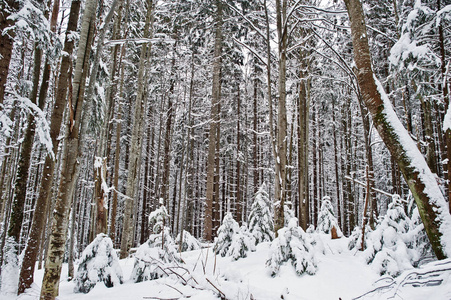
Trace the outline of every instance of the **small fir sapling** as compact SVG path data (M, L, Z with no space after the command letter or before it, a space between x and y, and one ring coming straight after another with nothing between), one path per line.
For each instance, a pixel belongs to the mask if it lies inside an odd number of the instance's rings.
M196 250L201 249L201 245L200 241L199 241L188 232L184 230L183 231L183 237L181 249L182 252ZM180 234L178 234L176 240L179 244L180 242Z
M294 267L297 274L301 275L305 273L312 275L316 273L317 268L317 264L315 256L315 251L310 238L298 224L297 218L292 218L289 223L288 226L283 228L278 231L278 236L271 244L270 258L267 260L266 265L270 270L271 277L277 275L282 264L289 261Z
M98 282L103 282L108 287L112 287L123 283L123 277L121 268L119 264L119 260L115 251L111 240L107 235L100 233L86 248L83 252L80 261L77 272L75 276L75 285L74 292L88 293Z
M172 266L182 261L178 256L177 247L171 236L169 227L164 227L165 220L168 216L166 208L161 204L160 208L151 213L149 217L151 225L153 223L153 234L151 234L148 240L138 248L135 257L134 267L132 271L131 279L135 282L140 282L159 278L165 275L164 268L166 266Z
M294 212L291 208L292 207L292 203L288 201L287 201L284 206L284 227L288 227L289 224L291 219L295 217L295 213Z
M240 228L238 223L234 220L232 215L229 211L224 217L223 221L221 225L218 229L218 235L215 241L214 249L216 253L221 255L222 257L226 256L229 249L232 243L233 236L236 235Z
M338 225L338 221L334 215L333 208L330 198L331 197L326 196L324 197L323 198L322 203L320 211L318 218L318 223L317 230L318 232L322 232L327 234L331 234L333 230L333 228L335 228L337 237L342 237L343 235Z
M373 232L368 234L367 244L367 248L363 253L366 260L381 275L387 274L394 277L399 275L403 271L413 267L413 262L419 258L418 250L413 248L412 239L414 235L409 233L411 221L405 212L403 205L400 200L399 196L395 196L392 203L389 206L385 216Z
M249 230L255 239L255 243L257 244L262 242L271 241L274 239L274 228L273 217L270 208L271 206L268 194L267 195L265 183L259 189L255 195L255 199L251 207L251 210L249 216Z
M358 226L356 226L351 233L349 237L348 248L350 250L354 249L363 251L365 249L361 249L362 241L362 228ZM367 246L367 241L368 233L372 231L371 226L365 226L365 236L364 247L366 250Z
M256 250L255 246L256 244L254 236L250 233L246 225L247 224L243 224L238 232L233 235L230 247L227 252L227 256L231 256L234 260L238 260L239 258L243 258L247 257L247 252Z
M17 294L18 285L19 277L19 258L17 252L18 246L13 237L7 237L4 248L2 249L4 258L0 281L0 291L6 294Z

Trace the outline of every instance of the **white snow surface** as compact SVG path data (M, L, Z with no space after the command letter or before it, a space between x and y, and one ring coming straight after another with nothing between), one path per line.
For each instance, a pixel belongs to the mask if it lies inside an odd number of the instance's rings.
M192 279L184 286L181 279L174 275L140 283L134 283L130 278L134 263L134 257L121 260L120 264L124 275L124 284L107 289L103 284L98 284L89 294L77 294L73 292L74 282L67 282L67 265L63 264L59 300L79 299L88 300L125 299L168 299L172 298L198 300L219 299L217 291L208 281L215 285L230 300L253 299L286 299L290 300L317 299L350 299L365 295L362 299L387 299L395 295L394 299L438 299L451 299L451 260L435 262L423 266L419 269L411 269L404 272L396 280L386 276L381 278L372 268L365 263L362 253L347 249L348 238L331 240L329 234L318 234L325 247L325 253L316 253L318 268L315 275L297 275L292 265L288 263L281 266L279 274L273 278L265 264L270 252L271 242L265 242L258 245L256 252L249 252L247 257L235 261L230 257L215 256L211 248L207 248L181 253L185 264L180 265L189 271L197 284ZM11 294L0 294L0 300L38 300L44 270L37 270L35 274L35 283L25 294L19 297ZM413 272L427 272L441 269L446 270L431 279L441 279L441 285L423 285L416 288L414 284L404 285L406 281L417 281L409 279ZM385 285L393 286L393 288L379 289Z

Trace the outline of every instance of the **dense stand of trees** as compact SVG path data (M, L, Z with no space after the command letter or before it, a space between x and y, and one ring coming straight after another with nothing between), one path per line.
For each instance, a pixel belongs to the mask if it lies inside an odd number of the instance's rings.
M99 232L108 234L122 257L128 257L130 249L145 242L150 233L148 215L163 203L168 209L171 231L174 237L183 230L207 241L212 241L226 213L230 212L240 224L247 221L255 193L264 185L273 203L275 230L283 228L286 209L292 210L304 230L317 224L321 198L331 197L343 233L348 236L356 226L374 225L378 217L384 215L393 194L415 199L437 258L449 257L451 251L441 242L449 220L451 133L451 113L449 107L451 44L451 3L439 0L409 1L368 0L324 1L255 0L173 1L89 0L19 1L0 1L0 171L0 266L15 263L20 270L19 294L32 285L35 265L46 268L40 298L53 300L57 295L62 262L69 262L69 278L73 278L73 261ZM20 267L17 257L24 249L25 256Z

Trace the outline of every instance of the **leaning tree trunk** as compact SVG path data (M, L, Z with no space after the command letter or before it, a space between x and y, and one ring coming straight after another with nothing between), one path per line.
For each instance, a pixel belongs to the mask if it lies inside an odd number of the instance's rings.
M149 53L150 46L146 43L144 43L141 49L137 83L137 93L133 126L133 130L131 138L130 153L130 158L128 166L128 175L126 189L127 198L125 200L124 220L122 233L120 257L123 258L127 257L130 246L130 241L133 229L132 222L133 218L132 217L133 207L138 179L138 173L140 169L139 162L141 157L141 153L143 125L143 113L145 105L144 93L145 81L145 77L144 73ZM144 37L149 39L151 32L152 0L147 0L147 12L144 31Z
M77 59L73 83L73 94L69 93L69 110L70 110L65 138L64 152L62 158L62 164L61 177L54 211L48 251L45 266L45 271L41 291L41 299L55 299L58 294L62 263L67 232L69 211L71 204L79 171L79 164L80 152L82 145L82 138L81 133L85 125L82 119L86 118L86 113L82 118L84 91L88 70L89 56L93 38L95 18L95 13L97 4L97 0L88 0L85 7L77 54Z
M221 1L217 0L215 2L217 10L216 14L215 35L215 43L213 65L213 74L212 97L210 121L209 138L207 165L207 177L206 198L206 202L204 222L204 239L207 241L212 241L213 235L213 199L220 195L214 195L214 180L215 174L220 170L215 170L216 146L216 141L219 124L219 104L221 95L220 91L221 83L221 66L222 44L222 6Z
M71 77L70 67L74 45L74 40L70 38L70 32L75 31L77 26L80 8L80 1L73 1L71 5L64 48L63 50L68 54L62 57L55 101L51 117L50 126L50 134L52 142L54 157L48 154L45 159L38 197L36 201L34 214L28 240L20 273L18 294L23 293L33 282L35 264L39 253L39 247L43 229L46 223L46 213L48 204L50 197L50 191L53 184L53 175L56 161L55 160L58 149L59 142L58 138L60 133L63 112L64 112L67 93L68 81L70 75ZM55 1L52 14L51 27L55 31L56 24L56 20L59 10L59 1ZM45 98L47 93L47 88L41 87L39 98ZM47 69L50 73L50 65L46 66L43 76L45 81Z
M451 255L451 245L445 243L443 239L444 235L449 233L451 222L447 204L440 190L435 177L430 170L426 162L408 133L399 120L392 106L381 85L374 76L371 66L371 59L362 5L359 0L345 0L350 20L355 62L358 70L357 78L362 94L363 100L370 112L378 132L400 169L414 197L427 234L437 259L443 259Z

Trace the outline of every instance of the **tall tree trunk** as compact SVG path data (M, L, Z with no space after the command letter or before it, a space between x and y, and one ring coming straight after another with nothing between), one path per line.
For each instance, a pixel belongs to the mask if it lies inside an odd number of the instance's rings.
M79 46L77 53L77 60L72 88L72 94L69 95L69 108L70 110L66 133L61 176L55 208L53 216L52 228L41 291L41 299L54 299L58 294L62 263L66 240L69 211L79 171L79 161L83 139L80 133L83 129L83 124L87 120L82 120L84 91L88 69L89 58L94 32L95 14L97 3L95 0L88 0L85 6L85 8L80 35Z
M254 78L254 88L253 93L254 91L253 100L253 155L253 194L256 194L259 188L259 174L258 169L259 165L258 156L258 122L258 80Z
M8 27L13 26L13 21L7 17L15 13L19 10L20 5L20 1L14 0L5 0L0 2L0 68L0 111L4 110L3 109L3 105L5 94L6 84L12 53L15 34L14 32L9 31L5 33L4 30Z
M334 155L335 169L334 167L335 175L336 193L337 205L338 225L341 229L342 227L342 206L341 202L339 174L338 165L339 167L338 155L337 136L336 132L337 128L336 127L335 106L335 98L332 98L332 127L334 143L333 145L334 149Z
M28 126L25 130L23 141L21 145L21 149L19 158L17 174L16 178L10 224L8 231L8 236L13 238L18 247L23 218L23 213L27 191L27 185L31 160L31 154L33 147L34 139L36 131L36 124L33 114L28 114L27 121ZM45 99L40 99L41 103L36 103L38 94L39 82L41 71L42 55L43 51L37 47L39 45L35 42L34 49L34 61L32 90L30 96L30 101L35 104L37 104L42 111L45 103Z
M173 121L175 110L173 103L175 83L175 62L177 42L173 43L173 49L171 63L171 73L170 86L168 96L168 106L166 112L166 126L164 140L164 147L163 170L163 176L161 190L161 197L163 198L163 202L169 209L169 183L170 171L171 151L172 129Z
M116 141L113 182L114 190L112 202L112 206L110 226L110 236L114 244L115 243L116 237L116 220L118 199L119 185L120 154L121 144L121 134L122 122L117 122L116 127ZM121 48L120 63L120 75L119 90L116 119L121 120L122 118L122 106L121 99L123 99L123 91L125 71L125 65L123 62L123 57L125 56L125 52L126 48L124 43Z
M241 188L240 175L241 177L240 170L241 167L240 162L240 110L241 100L240 89L238 85L237 106L237 151L236 180L236 220L240 225L241 227L243 219L243 213L242 215L243 208L241 196Z
M451 222L447 204L432 173L423 157L397 117L389 100L379 82L375 79L371 66L371 59L362 5L359 0L345 0L346 5L350 19L355 61L358 70L357 79L362 92L363 100L370 112L379 134L398 165L410 189L418 207L421 218L435 254L438 259L443 259L451 254L451 245L447 245L442 239L443 235L448 234L450 228L446 228Z
M274 216L275 233L284 226L284 209L286 193L286 175L287 153L287 123L286 100L286 77L287 41L288 31L286 18L287 8L287 0L276 0L276 12L278 39L279 41L278 47L279 55L278 62L279 66L278 83L278 93L279 97L278 106L277 139L276 155L275 158L276 162L275 185L275 202L276 204Z
M210 122L209 139L207 165L207 176L206 197L206 201L204 223L204 239L207 241L212 241L213 237L213 228L214 224L213 217L214 210L213 208L215 195L214 194L214 180L215 174L220 170L216 170L216 141L220 119L219 112L219 104L221 96L220 90L221 80L221 66L222 44L222 5L221 1L217 0L215 2L216 7L215 26L215 40L213 64L212 104L211 105Z
M36 201L35 209L29 236L20 273L19 284L19 294L23 292L30 287L33 282L35 264L39 253L39 247L43 231L47 220L47 213L53 181L53 175L55 168L55 159L58 151L59 141L59 137L63 115L66 105L67 90L71 73L70 68L74 46L74 41L70 36L71 32L76 31L80 9L81 1L73 1L71 5L64 47L63 51L69 55L62 56L55 101L50 122L50 134L52 141L53 152L55 157L47 155L45 159L38 197ZM51 23L51 28L56 31L56 21L59 11L59 1L55 0L53 8ZM46 93L41 85L41 92L39 96L45 98ZM44 70L44 78L46 70Z
M143 120L142 115L145 107L144 90L146 79L144 74L150 51L150 45L144 43L142 45L138 70L137 89L137 93L133 126L133 130L131 138L130 153L130 160L128 166L128 175L126 189L126 193L127 197L125 201L124 220L122 232L120 257L123 258L127 257L131 243L132 233L132 219L133 221L132 212L136 194L136 190L138 182L138 175L140 168L139 164L141 156L141 152L143 125ZM147 11L144 32L144 37L148 39L151 35L151 21L153 13L153 0L146 0L147 6Z

